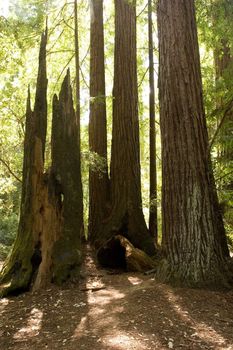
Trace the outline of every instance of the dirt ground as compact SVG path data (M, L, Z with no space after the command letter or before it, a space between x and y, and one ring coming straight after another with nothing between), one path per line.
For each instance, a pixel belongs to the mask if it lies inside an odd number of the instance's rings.
M183 349L192 350L205 349L228 350L233 349L233 291L223 292L174 288L156 282L153 275L147 276L137 273L117 273L117 271L98 270L92 258L90 250L88 250L82 273L83 279L79 285L69 285L62 289L53 286L46 290L34 293L29 292L17 297L5 298L0 301L1 316L0 321L0 350L38 350L45 349L54 350L58 349L77 350L116 350Z

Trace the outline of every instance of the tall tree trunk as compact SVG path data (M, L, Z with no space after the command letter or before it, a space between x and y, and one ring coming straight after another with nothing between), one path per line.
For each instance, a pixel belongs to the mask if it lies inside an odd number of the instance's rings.
M80 238L80 232L82 228L82 191L81 184L77 179L77 174L80 167L77 120L73 106L72 93L70 84L69 71L64 81L59 98L54 97L52 131L52 168L50 174L44 174L44 155L47 117L46 98L47 81L46 74L46 48L47 32L42 35L35 107L32 112L30 102L30 90L28 96L26 118L26 129L25 136L22 192L20 218L18 233L11 253L5 263L0 278L0 296L12 293L18 293L31 288L37 289L42 288L48 283L52 282L60 284L70 278L78 277L81 261Z
M217 87L219 82L220 81L224 81L229 79L229 75L233 72L233 58L231 54L230 44L224 39L222 39L220 48L214 50L216 80ZM220 141L220 155L222 159L226 162L232 161L233 157L233 143L231 142L232 138L233 126L233 112L231 111L228 115L224 122L221 126L220 130L219 135L222 141ZM224 109L224 103L223 98L217 96L217 109ZM221 97L225 92L225 96L229 91L227 87L230 84L225 83L225 90L226 91L221 91ZM221 116L218 122L221 123ZM233 181L232 184L233 187Z
M77 173L76 175L77 177L76 181L78 182L78 185L81 189L79 194L81 197L80 196L80 201L81 202L83 207L83 192L82 186L81 167L81 140L80 138L81 132L80 117L81 119L80 100L80 76L79 43L78 22L78 13L77 0L74 0L74 9L75 17L74 15L75 24L74 22L75 29L75 33L74 37L75 43L75 76L76 88L75 92L76 98L76 113L77 133L78 145L77 154L78 158ZM82 224L81 237L83 241L85 238L84 226L83 217L83 213L82 216ZM83 208L82 209L82 214L83 212Z
M98 233L97 247L101 245L108 239L120 233L131 241L136 247L141 249L150 254L155 252L154 242L147 229L142 210L139 149L138 97L137 84L136 55L136 2L125 0L115 0L115 51L114 74L113 103L113 123L112 146L110 178L111 184L111 209L108 217L106 217L102 228Z
M53 273L52 280L57 283L61 283L74 276L78 276L81 262L81 252L80 243L83 226L83 213L82 190L82 186L78 176L80 169L80 154L79 156L80 146L78 140L79 127L75 111L73 105L72 90L70 84L70 75L68 71L63 83L60 94L58 99L55 94L53 104L52 143L52 166L51 168L52 178L55 179L57 195L61 195L62 209L62 224L58 238L54 245L52 253L53 267Z
M107 157L107 137L106 114L105 80L104 49L103 7L103 0L91 0L91 12L90 53L90 110L89 133L89 147L91 154L91 160L89 174L89 237L92 243L94 243L96 235L106 212L106 205L109 195Z
M157 180L156 157L156 140L155 117L155 97L154 74L154 65L153 42L153 33L152 10L152 1L150 0L148 2L148 32L149 54L149 80L150 94L149 99L150 121L150 202L149 225L149 231L152 237L154 237L156 245L158 244L158 238L157 215Z
M159 49L160 54L159 63L159 89L161 128L163 173L162 196L163 248L167 259L160 271L160 277L175 283L195 285L223 284L226 282L225 261L228 254L223 223L217 199L208 149L208 136L203 105L201 75L194 4L194 0L173 0L159 0L158 5Z
M41 200L42 182L44 167L44 155L46 135L47 113L47 101L46 97L47 93L46 55L47 34L47 30L42 34L39 57L39 64L34 112L31 110L30 97L30 90L28 94L26 116L26 124L24 148L22 191L20 213L20 218L17 236L11 253L4 265L1 275L1 283L5 284L4 289L4 293L25 289L28 287L31 282L33 274L38 267L41 261L40 247L41 243L39 238L41 229L42 214L41 207Z

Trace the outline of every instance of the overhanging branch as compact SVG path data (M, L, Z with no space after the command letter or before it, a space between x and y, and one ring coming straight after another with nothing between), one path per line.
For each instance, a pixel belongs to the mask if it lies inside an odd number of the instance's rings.
M14 173L9 165L4 159L0 158L0 162L6 167L8 171L18 182L22 183L22 180Z

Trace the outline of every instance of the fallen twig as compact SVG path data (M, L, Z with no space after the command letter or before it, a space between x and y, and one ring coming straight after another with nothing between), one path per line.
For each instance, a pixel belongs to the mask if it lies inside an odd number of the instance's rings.
M88 288L83 288L79 290L84 292L87 291L92 291L93 292L101 290L106 289L106 287L88 287L90 288L86 287Z

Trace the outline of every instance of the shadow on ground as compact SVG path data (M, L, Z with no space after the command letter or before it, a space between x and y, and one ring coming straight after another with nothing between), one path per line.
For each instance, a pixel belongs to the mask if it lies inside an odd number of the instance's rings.
M46 349L53 350L60 349L75 350L79 349L94 350L108 350L181 349L193 350L204 349L228 350L233 349L233 292L216 292L203 290L179 289L156 283L155 279L139 274L109 274L109 272L97 269L88 252L83 273L84 278L80 285L70 285L65 289L51 288L35 294L30 293L17 297L6 299L2 299L0 303L1 311L0 350L31 350Z

